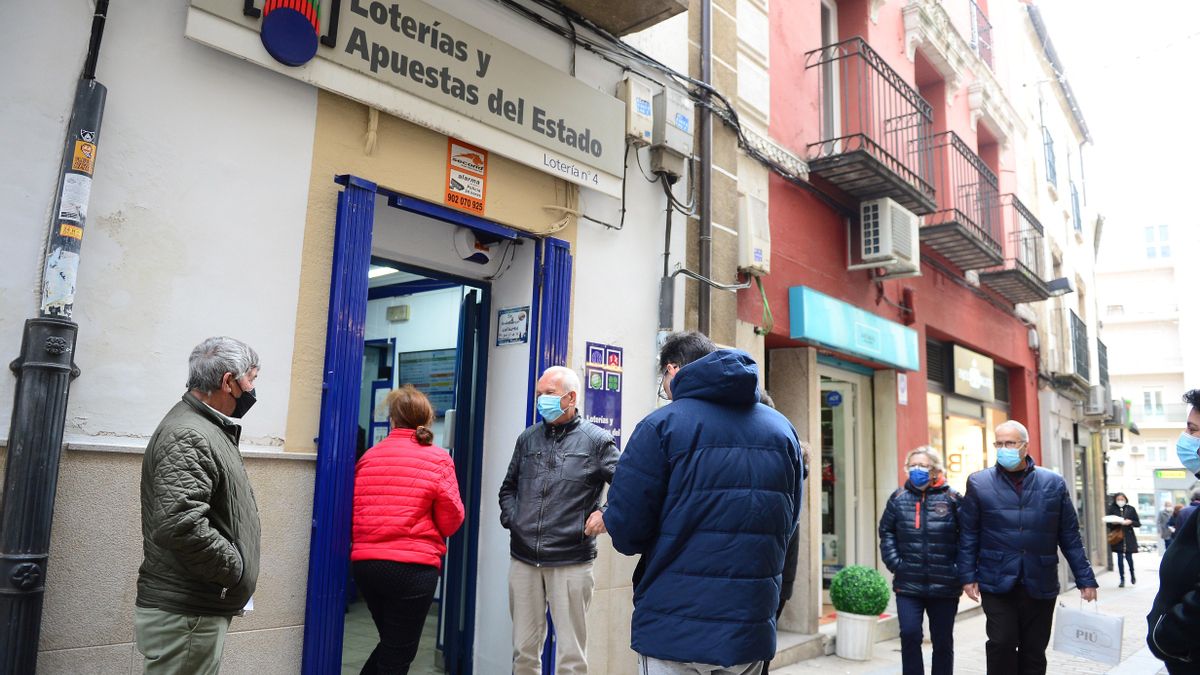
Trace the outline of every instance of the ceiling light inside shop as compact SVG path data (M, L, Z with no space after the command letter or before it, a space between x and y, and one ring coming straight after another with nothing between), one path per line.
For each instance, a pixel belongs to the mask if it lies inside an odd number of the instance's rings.
M391 267L385 266L371 265L369 269L368 278L373 279L397 273L400 271Z

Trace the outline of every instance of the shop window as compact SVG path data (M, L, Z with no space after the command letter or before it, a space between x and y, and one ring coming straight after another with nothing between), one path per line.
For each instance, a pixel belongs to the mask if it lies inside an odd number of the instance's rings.
M928 393L927 397L929 440L929 445L937 450L945 458L945 448L943 424L943 413L942 398L939 394Z

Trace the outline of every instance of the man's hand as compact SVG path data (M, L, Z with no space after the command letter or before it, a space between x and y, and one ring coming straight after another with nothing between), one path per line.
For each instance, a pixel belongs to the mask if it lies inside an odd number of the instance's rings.
M1097 600L1097 588L1093 587L1089 587L1087 588L1080 588L1081 596L1083 600L1088 602L1092 602Z
M979 588L978 583L972 583L963 585L963 589L967 596L974 601L978 602L980 601Z
M584 532L586 536L594 536L598 534L607 532L603 519L603 512L599 510L595 510L587 519Z

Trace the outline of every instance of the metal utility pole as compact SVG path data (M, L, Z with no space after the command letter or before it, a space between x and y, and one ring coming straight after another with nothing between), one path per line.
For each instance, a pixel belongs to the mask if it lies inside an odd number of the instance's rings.
M3 500L0 504L0 675L35 673L42 615L51 528L70 381L80 373L73 363L77 329L72 317L78 267L107 89L94 76L109 0L97 0L85 66L77 87L66 138L45 255L39 318L26 320L19 358L9 364L17 379L8 444Z
M711 94L706 89L698 115L698 138L700 153L700 168L698 192L699 204L699 274L706 279L712 279L712 122L711 111L708 105L711 101ZM699 80L710 86L712 79L712 0L701 0ZM699 284L697 331L711 336L711 303L712 289L706 284Z

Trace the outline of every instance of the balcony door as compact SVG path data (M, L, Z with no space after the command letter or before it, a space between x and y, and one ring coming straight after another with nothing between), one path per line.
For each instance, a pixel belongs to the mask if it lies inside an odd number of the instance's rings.
M821 98L822 112L822 139L840 139L842 133L841 122L840 67L841 59L836 58L836 54L825 53L826 62L823 66L821 74L822 82L822 90L826 94ZM821 47L828 47L838 42L837 16L837 0L821 0L820 7L821 37ZM844 151L841 141L831 141L834 146L827 155L838 154Z

